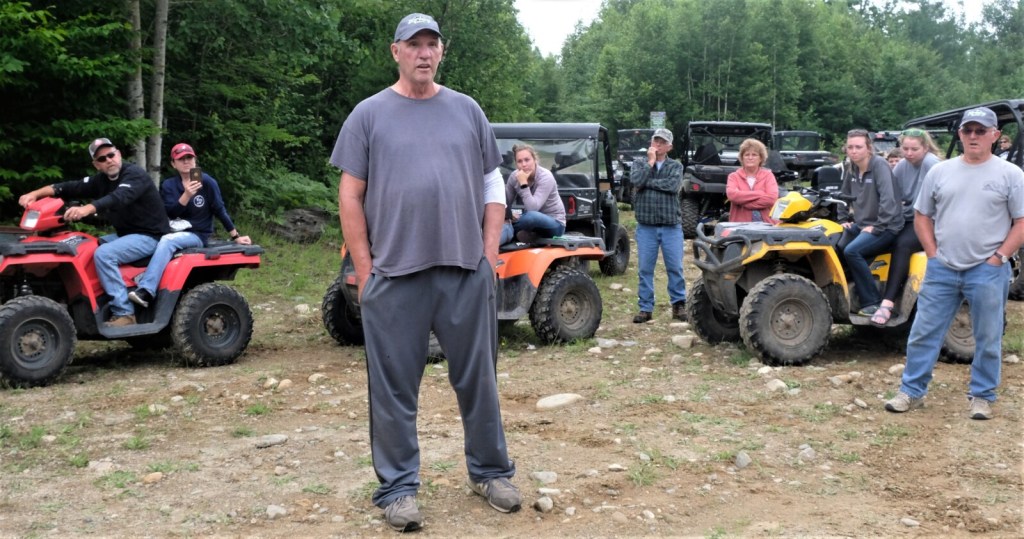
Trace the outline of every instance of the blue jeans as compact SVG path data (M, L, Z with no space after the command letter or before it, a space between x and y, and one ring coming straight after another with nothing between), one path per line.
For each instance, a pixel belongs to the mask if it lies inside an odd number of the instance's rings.
M191 232L183 231L164 235L159 241L148 265L146 270L140 279L136 280L139 289L144 289L155 296L164 270L176 252L182 249L193 247L203 247L203 242L197 235Z
M654 302L654 271L660 246L668 278L668 294L672 304L685 301L686 295L683 273L684 238L681 225L666 225L662 226L638 224L635 232L636 236L639 269L638 304L640 311L653 312Z
M554 218L548 215L538 211L526 211L513 223L504 223L500 241L500 245L510 242L514 238L515 234L521 231L530 231L536 233L539 237L546 238L551 238L562 235L565 230L565 226Z
M970 395L992 402L996 399L995 389L999 385L1001 362L1001 342L1010 274L1009 263L996 266L983 263L964 271L953 270L936 258L928 259L926 273L918 296L917 311L907 343L907 362L902 378L901 391L916 399L925 396L945 336L962 301L966 300L969 304L973 334L976 343L974 356L971 366Z
M890 230L880 232L862 233L858 225L854 224L844 233L854 237L843 249L849 272L854 282L859 302L861 308L878 305L881 299L869 266L867 260L883 252L893 243L897 234Z
M101 284L105 292L111 297L110 308L112 316L125 316L134 314L134 310L127 297L127 289L120 271L120 265L136 261L152 254L158 243L156 239L149 236L138 234L131 234L120 238L115 234L103 236L104 243L97 248L94 255L94 264Z

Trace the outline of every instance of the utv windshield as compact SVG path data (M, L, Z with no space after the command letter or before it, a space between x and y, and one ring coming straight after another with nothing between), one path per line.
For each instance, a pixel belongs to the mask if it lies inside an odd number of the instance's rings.
M813 135L789 135L778 137L779 143L779 147L774 149L781 151L819 151L820 147L820 137Z
M537 165L555 172L560 187L594 187L597 183L595 179L595 157L598 141L591 139L555 140L505 139L498 138L497 143L503 159L500 169L505 179L515 168L515 160L512 146L527 144L533 147L537 155ZM569 181L572 185L563 185L563 180Z
M654 130L650 129L635 129L631 130L618 130L618 148L620 152L625 151L633 151L648 147L650 143Z

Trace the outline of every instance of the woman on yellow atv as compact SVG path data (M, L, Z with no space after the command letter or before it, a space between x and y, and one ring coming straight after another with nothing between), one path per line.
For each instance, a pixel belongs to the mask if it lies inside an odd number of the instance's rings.
M904 220L900 202L901 196L894 184L891 170L885 158L874 154L868 130L855 129L848 132L845 150L851 164L851 171L842 179L841 194L852 199L850 207L840 207L839 218L845 230L839 246L843 253L859 299L858 316L872 316L879 307L881 296L868 265L868 259L888 249L904 225Z

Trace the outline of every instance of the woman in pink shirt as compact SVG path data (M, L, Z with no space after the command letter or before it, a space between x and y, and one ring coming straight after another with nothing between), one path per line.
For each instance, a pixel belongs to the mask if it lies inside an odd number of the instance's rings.
M746 139L741 143L739 151L741 168L728 175L726 195L730 202L729 222L764 222L775 224L769 215L772 206L778 198L778 187L774 174L763 166L767 158L767 150L764 144L755 139Z

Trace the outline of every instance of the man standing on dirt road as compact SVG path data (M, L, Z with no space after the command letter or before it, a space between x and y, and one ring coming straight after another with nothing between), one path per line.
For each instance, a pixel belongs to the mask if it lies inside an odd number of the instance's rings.
M996 115L990 108L980 107L964 112L959 130L964 153L957 158L935 164L925 178L915 204L915 230L928 258L925 277L920 290L916 314L907 344L907 362L898 394L884 405L887 411L900 413L922 407L944 337L962 302L966 300L969 306L975 346L968 396L970 418L979 420L990 419L1000 379L1002 334L1011 271L1008 259L1024 242L1024 172L1013 164L993 156L992 149L1000 134Z
M123 163L120 151L106 138L97 138L90 143L88 150L94 166L99 173L85 179L58 183L37 189L20 197L19 205L26 207L39 198L54 196L64 198L93 198L92 203L67 209L63 218L69 222L78 221L89 215L100 213L114 226L116 234L103 237L104 242L95 250L94 262L100 282L105 292L111 297L110 306L111 317L105 327L121 327L136 324L134 310L128 298L128 292L119 269L120 265L150 256L154 251L160 238L171 231L162 201L154 183L140 166L130 163Z
M633 318L633 323L645 323L652 319L655 296L653 280L660 245L668 279L668 293L672 308L672 318L679 320L686 320L685 299L685 282L683 274L684 241L680 211L679 192L682 185L683 166L677 161L666 156L672 148L673 134L668 129L660 128L654 132L646 157L635 159L629 178L635 189L633 205L637 222L636 235L638 258L638 314Z
M485 113L473 99L433 82L444 51L440 29L431 16L414 12L400 20L390 50L399 72L398 82L359 103L344 122L330 161L342 171L338 202L344 239L355 266L367 358L371 448L374 467L380 486L372 497L390 527L400 532L419 529L424 521L416 503L420 467L416 425L419 387L426 364L429 333L433 330L448 360L449 378L457 397L464 427L464 443L470 488L501 513L519 511L522 497L510 480L516 470L507 453L496 382L497 338L495 279L499 237L505 214L504 182L498 169L502 159Z

